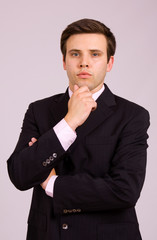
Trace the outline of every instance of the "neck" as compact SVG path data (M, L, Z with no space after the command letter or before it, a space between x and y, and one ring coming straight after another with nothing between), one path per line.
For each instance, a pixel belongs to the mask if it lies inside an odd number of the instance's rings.
M97 92L102 88L103 84L104 83L101 84L92 90L91 91L92 95L93 94Z

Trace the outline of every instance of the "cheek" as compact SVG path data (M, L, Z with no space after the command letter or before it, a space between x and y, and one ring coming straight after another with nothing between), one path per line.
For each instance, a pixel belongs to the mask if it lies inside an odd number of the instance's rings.
M71 74L71 77L74 73L74 70L72 66L70 65L68 66L67 67L67 73L70 77Z
M98 75L105 75L106 74L107 66L106 64L97 62L98 63L96 63L92 66L95 66L93 68L94 72Z
M70 62L67 61L66 64L66 70L71 72L74 71L75 65L74 63Z
M71 79L71 80L75 78L76 71L75 71L73 66L70 64L71 65L66 65L66 71L69 79Z

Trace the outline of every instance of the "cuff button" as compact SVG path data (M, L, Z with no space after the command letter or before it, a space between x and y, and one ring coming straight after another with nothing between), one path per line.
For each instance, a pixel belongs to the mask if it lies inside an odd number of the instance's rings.
M50 159L47 159L46 162L48 164L50 164Z
M53 157L56 158L57 158L57 153L53 153Z
M43 165L44 167L48 165L47 164L46 162L43 162Z
M55 160L54 159L53 156L50 156L49 159L51 161Z

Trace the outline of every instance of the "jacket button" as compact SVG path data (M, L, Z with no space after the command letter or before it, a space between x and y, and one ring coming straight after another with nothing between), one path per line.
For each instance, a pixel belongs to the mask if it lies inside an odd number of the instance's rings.
M63 224L62 227L62 229L67 230L68 228L68 224Z

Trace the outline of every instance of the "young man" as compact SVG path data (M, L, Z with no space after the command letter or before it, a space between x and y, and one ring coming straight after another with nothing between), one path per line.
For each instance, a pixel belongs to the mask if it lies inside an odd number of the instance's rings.
M61 48L63 55L63 65L69 79L69 87L64 94L60 94L32 103L26 113L21 134L15 150L8 161L8 168L10 179L19 190L26 190L33 187L34 189L31 207L28 222L27 240L47 240L51 239L76 240L84 239L115 240L141 240L138 224L134 207L140 195L144 180L146 163L147 135L146 131L149 125L149 115L145 109L133 103L112 94L108 87L104 83L105 74L112 69L116 44L115 37L103 23L89 19L83 19L69 25L63 32L61 38Z

